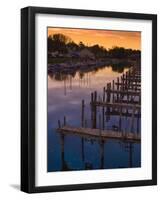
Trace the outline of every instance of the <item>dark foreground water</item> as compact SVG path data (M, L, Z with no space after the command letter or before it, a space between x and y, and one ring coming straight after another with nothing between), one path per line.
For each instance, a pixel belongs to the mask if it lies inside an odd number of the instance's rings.
M77 72L73 75L53 74L48 77L48 148L48 153L47 168L48 172L56 171L73 170L98 169L128 168L129 167L140 167L141 163L141 145L138 143L123 142L118 140L110 139L107 140L103 143L97 139L86 139L79 136L70 135L66 135L63 137L56 130L58 127L58 120L60 120L62 124L64 116L66 117L67 124L78 127L81 127L81 102L83 98L85 101L85 112L86 126L91 128L90 93L97 90L98 94L102 94L103 87L109 82L110 82L123 74L113 70L111 66L104 66L106 67L90 72ZM118 126L119 120L119 116L110 116L105 122L105 129L111 129L116 126ZM122 130L128 132L130 129L131 117L122 117ZM138 121L135 117L133 134L140 134L140 120ZM62 144L64 144L64 152L62 152ZM101 108L96 111L101 113ZM122 70L126 71L127 69Z

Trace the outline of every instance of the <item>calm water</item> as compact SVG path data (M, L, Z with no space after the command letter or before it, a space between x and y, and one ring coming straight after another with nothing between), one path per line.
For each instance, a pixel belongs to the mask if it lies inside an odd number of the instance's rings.
M110 82L123 74L112 70L111 66L106 66L96 71L83 73L77 72L73 75L64 75L60 74L48 76L48 160L47 162L48 172L67 170L75 170L96 169L105 168L103 169L136 167L140 167L141 157L141 144L123 142L118 140L109 139L102 143L97 139L83 139L79 136L69 135L65 135L63 139L60 133L56 132L56 128L58 128L58 120L60 120L62 124L64 116L66 117L67 124L79 127L81 126L81 102L83 98L85 101L85 112L86 126L91 128L90 93L97 90L98 94L102 95L103 87L109 82ZM111 116L110 118L105 120L105 129L112 129L113 126L118 126L119 120L119 116ZM127 132L130 131L130 124L131 120L130 117L122 117L122 130ZM140 134L140 119L139 121L135 118L133 134ZM62 142L64 142L64 154L62 151ZM101 108L98 108L97 112L101 114ZM123 69L124 73L127 69Z

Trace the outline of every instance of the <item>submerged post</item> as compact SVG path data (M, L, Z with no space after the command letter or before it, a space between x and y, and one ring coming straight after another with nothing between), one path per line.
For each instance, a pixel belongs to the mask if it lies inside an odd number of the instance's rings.
M138 110L137 115L137 134L139 134L139 122L140 110Z
M120 112L119 125L119 131L121 131L122 123L122 107L120 107Z
M129 146L129 167L131 168L133 164L133 157L132 159L133 155L133 145L130 141Z
M119 91L119 77L117 77L117 91ZM117 102L119 102L119 94L117 92Z
M61 123L59 119L58 122L58 128L61 128Z
M66 116L64 116L64 126L66 126Z
M112 84L113 87L112 88L114 92L114 86L115 83L113 79L113 86ZM113 104L114 102L114 93L113 94Z
M125 90L125 89L124 85L125 81L124 82L125 76L123 72L122 78L123 76L122 81L122 89Z
M87 119L85 119L85 128L87 128Z
M131 132L133 133L134 126L134 122L135 108L135 104L132 110L131 124Z
M128 72L126 72L125 75L125 89L128 89L128 84L127 80L128 76Z
M103 89L103 102L105 102L105 86Z
M81 120L81 126L84 127L84 110L85 104L83 99L82 101L82 107Z
M93 122L93 112L94 112L93 108L94 96L92 92L91 94L91 122Z
M92 104L94 100L93 93L91 93L91 102Z
M82 158L83 163L85 159L84 150L84 138L82 136L81 141L81 146Z
M105 117L104 105L102 108L102 128L104 131L105 124L104 121L105 123L104 115Z
M101 136L101 114L99 114L99 128L100 138Z
M96 103L97 99L97 91L95 91L94 94L94 100Z
M64 151L65 153L64 148L64 134L61 134L61 139L60 137L61 142L60 140L61 146L61 156L62 166L62 170L66 169L65 168L65 157L64 153L65 155Z
M102 139L100 142L100 152L101 164L100 168L103 169L104 169L104 141Z

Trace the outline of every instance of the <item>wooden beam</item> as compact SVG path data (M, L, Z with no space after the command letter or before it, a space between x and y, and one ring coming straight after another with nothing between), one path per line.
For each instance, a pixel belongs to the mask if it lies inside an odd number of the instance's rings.
M100 129L84 128L80 127L76 128L78 127L67 126L63 126L65 127L58 128L57 130L59 133L66 134L70 134L79 135L83 137L93 137L100 138L105 140L109 138L114 139L128 140L131 141L136 142L140 142L141 140L141 139L140 135L138 135L131 133L125 133L109 130L101 130L101 136L100 133Z
M93 106L102 106L116 108L120 108L120 107L124 108L133 109L134 105L136 109L141 109L141 105L137 104L130 104L120 103L116 103L102 102L93 102L93 104L92 102Z
M139 91L135 91L121 90L109 90L109 92L118 94L129 95L140 96L140 92Z

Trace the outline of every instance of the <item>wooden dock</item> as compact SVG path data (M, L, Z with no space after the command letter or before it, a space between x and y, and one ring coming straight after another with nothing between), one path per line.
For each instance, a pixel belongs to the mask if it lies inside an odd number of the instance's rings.
M104 130L88 128L78 127L80 128L69 126L63 126L59 128L56 130L60 133L65 134L71 134L78 135L84 137L91 137L98 138L102 140L105 140L111 138L111 139L128 140L126 141L140 142L141 140L141 136L133 133L125 133L109 130Z
M107 110L105 113L105 115L110 116L120 116L121 115L123 117L128 117L141 118L141 113L138 112L133 114L133 113L126 112L122 112L115 110L109 111L111 110Z
M125 86L127 87L141 87L141 84L140 83L136 83L134 82L135 83L130 83ZM118 83L116 82L115 84L120 86L124 86L126 84L124 83Z
M91 99L90 103L91 107L91 112L92 128L97 128L99 116L98 115L97 109L98 107L102 107L102 116L100 117L102 122L102 127L104 130L104 122L105 118L104 116L106 112L106 121L107 123L109 118L110 120L110 114L119 116L121 122L121 116L124 116L131 117L131 130L133 129L134 123L134 117L138 117L138 121L141 115L141 78L140 67L132 67L125 73L123 73L121 77L117 77L117 79L112 81L112 82L107 83L105 87L103 87L103 92L101 95L97 93L97 91L92 92L91 95Z
M122 95L129 95L140 96L140 92L136 91L132 91L126 90L128 91L124 90L119 91L121 90L109 90L105 92L108 92Z
M140 142L141 141L140 134L134 134L134 126L136 126L137 133L139 133L139 127L141 115L141 83L140 68L132 67L128 72L124 73L121 77L117 77L117 80L113 80L112 82L106 84L103 88L103 92L104 93L100 94L95 91L91 93L91 99L90 103L91 117L90 122L88 118L87 120L85 100L83 98L81 105L81 118L80 127L75 127L67 125L66 121L66 117L64 115L64 122L62 126L60 120L58 120L58 132L65 134L75 134L79 135L83 137L96 137L102 140L109 138L124 140L128 140ZM129 127L130 125L130 131L126 134L122 132L122 117L130 117ZM110 116L115 116L118 115L118 123L112 125L116 127L116 130L111 127L107 130L107 124L110 119ZM135 123L134 118L137 118Z
M91 104L94 106L111 107L114 108L120 108L133 109L131 110L135 109L139 109L140 111L141 106L137 104L132 104L120 103L116 103L102 102L96 102L98 101L94 102Z

